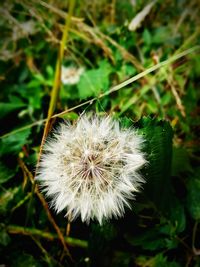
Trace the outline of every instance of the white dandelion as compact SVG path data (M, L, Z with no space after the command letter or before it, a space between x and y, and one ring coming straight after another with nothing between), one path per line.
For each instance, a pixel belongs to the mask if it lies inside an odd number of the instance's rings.
M144 180L139 171L146 162L144 154L140 151L144 140L133 129L121 128L118 121L114 121L109 117L102 118L95 116L90 117L83 115L74 126L68 123L61 124L58 130L54 133L54 137L46 142L40 164L39 171L36 178L48 197L52 198L52 204L57 212L67 210L66 216L70 215L72 220L80 215L83 222L88 222L92 219L96 219L101 224L104 219L108 219L114 217L121 217L125 212L125 206L131 207L130 200L134 198L135 192L137 192Z
M79 82L80 78L84 71L84 68L82 67L79 68L71 66L67 67L63 66L61 68L61 80L63 84L67 84L72 85L77 84Z

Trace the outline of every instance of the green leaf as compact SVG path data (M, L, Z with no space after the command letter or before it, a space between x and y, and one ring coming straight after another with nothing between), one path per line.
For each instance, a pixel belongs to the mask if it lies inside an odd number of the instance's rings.
M0 193L0 214L2 214L8 212L9 210L10 203L13 201L14 197L18 194L21 189L19 187L16 187L12 188L7 189L9 190L3 191Z
M143 256L141 256L137 257L136 262L137 266L157 267L180 267L179 263L172 261L172 262L167 260L167 256L166 258L162 253L160 253L153 257Z
M1 101L0 106L0 119L1 119L7 115L8 114L12 112L22 108L23 107L27 105L23 103L2 103Z
M152 41L152 37L151 34L147 28L146 27L143 33L143 39L145 43L145 45L146 45L150 46Z
M186 226L186 220L185 211L183 206L177 198L172 196L172 199L173 205L170 205L169 213L170 215L170 220L172 224L173 224L175 229L174 229L176 233L179 233L184 231Z
M139 132L145 137L146 142L144 150L146 154L146 157L149 163L145 171L144 175L146 179L146 183L144 186L145 192L150 200L154 202L158 209L165 213L168 206L168 210L170 205L173 205L173 203L169 203L170 201L169 199L173 192L170 180L171 171L172 149L172 142L173 132L170 124L166 121L148 118L143 118L134 125L139 128Z
M89 70L84 72L81 76L80 81L77 86L78 87L79 95L80 99L84 99L88 97L95 96L97 96L100 92L104 92L108 89L109 83L109 75L111 72L112 71L110 65L106 61L102 61L99 68L97 69Z
M192 169L190 164L189 157L187 150L181 147L173 147L173 151L172 166L172 174L173 176L177 176L179 174L184 172L191 171Z
M159 254L155 256L154 259L154 265L153 263L152 267L180 267L179 263L173 261L173 262L168 261L167 259L168 258L163 255L163 254Z
M165 248L166 246L166 244L164 236L159 233L158 229L154 228L154 229L144 231L143 233L138 236L132 237L134 238L127 236L126 238L127 240L131 245L143 247L141 248L152 251L159 249Z
M190 213L193 219L198 220L200 220L200 168L198 168L198 170L196 172L196 176L193 178L191 178L187 185L188 192L187 199L187 206Z
M91 266L111 266L111 258L109 258L109 256L112 252L113 249L112 242L116 237L117 235L117 230L115 225L109 222L104 222L103 226L100 226L100 225L96 223L92 223L91 228L89 241L88 245L89 253L91 261ZM107 264L104 264L106 260ZM108 264L107 260L108 261L110 262ZM98 265L96 264L98 261Z
M3 224L0 224L0 245L7 246L9 244L10 240L10 238L6 230L6 229Z
M21 131L12 135L10 135L1 139L0 142L0 149L1 155L12 154L16 154L20 152L24 144L25 145L27 142L27 140L30 133L31 129L27 129L22 131Z
M0 167L0 184L2 184L6 182L12 178L15 174L16 171L8 168L8 167L1 162Z
M39 259L35 259L32 255L22 252L17 254L12 257L12 262L11 266L20 267L25 267L23 266L32 267L42 267L42 266L38 260Z

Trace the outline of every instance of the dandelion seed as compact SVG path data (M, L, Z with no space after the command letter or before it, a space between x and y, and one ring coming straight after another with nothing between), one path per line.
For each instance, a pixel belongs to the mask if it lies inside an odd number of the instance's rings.
M66 84L73 85L78 83L80 79L80 77L84 71L84 68L83 67L79 68L73 67L68 67L62 66L61 71L61 80L63 84Z
M52 198L52 204L57 212L67 210L66 216L70 215L72 219L80 215L82 220L88 222L92 219L96 219L101 224L104 219L123 216L126 206L130 207L130 200L134 198L135 193L140 187L144 180L139 171L146 162L144 154L140 151L144 140L132 129L126 129L120 128L118 121L114 121L109 117L105 117L101 118L96 116L90 117L84 115L73 125L66 123L61 124L59 129L54 134L54 138L48 140L44 148L44 153L41 160L39 171L36 178L48 197Z

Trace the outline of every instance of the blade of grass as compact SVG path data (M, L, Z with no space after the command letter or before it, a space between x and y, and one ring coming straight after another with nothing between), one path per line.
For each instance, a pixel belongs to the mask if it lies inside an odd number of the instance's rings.
M61 65L63 60L65 47L68 40L68 36L70 25L72 15L75 3L75 0L71 0L69 3L69 13L66 17L65 21L65 25L59 51L57 59L56 66L54 82L51 94L51 97L48 112L47 119L45 123L45 126L41 143L40 150L38 158L38 162L39 163L44 143L52 124L51 123L51 119L55 109L59 92L61 79ZM37 163L36 170L36 172L38 168L38 164Z

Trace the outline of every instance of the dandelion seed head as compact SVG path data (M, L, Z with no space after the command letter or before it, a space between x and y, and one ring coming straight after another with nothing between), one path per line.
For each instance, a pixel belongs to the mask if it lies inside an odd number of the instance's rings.
M144 155L141 148L144 141L142 137L137 134L135 130L131 129L124 129L120 128L119 122L113 120L109 117L105 117L101 118L96 116L90 117L84 115L73 125L66 123L62 123L59 128L54 134L54 137L50 139L46 142L38 173L36 178L48 197L52 198L52 204L57 212L67 210L66 216L70 215L73 220L80 215L82 220L88 222L95 219L101 224L104 219L123 216L126 206L130 207L130 201L139 189L144 180L139 171L146 162Z
M68 67L62 66L61 71L61 80L63 84L67 84L72 85L77 84L79 82L80 78L84 71L84 68L82 67L78 68L71 66Z

